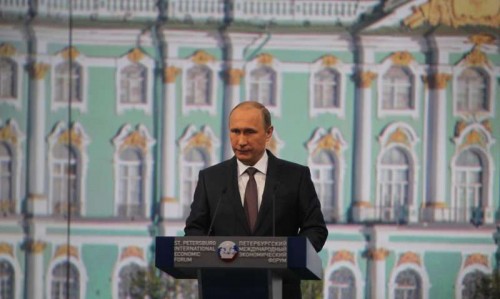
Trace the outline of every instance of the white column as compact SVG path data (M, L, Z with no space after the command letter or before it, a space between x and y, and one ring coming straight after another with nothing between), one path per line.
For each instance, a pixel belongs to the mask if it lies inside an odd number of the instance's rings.
M388 251L382 248L378 248L370 250L371 274L371 294L370 298L386 298L386 286L388 285L386 281L386 258L388 255Z
M224 103L223 112L224 110L223 121L222 133L223 151L223 159L228 159L232 157L233 153L229 138L229 115L232 109L241 101L240 96L240 85L243 74L243 70L234 68L227 71L226 100Z
M27 277L26 285L29 286L27 289L26 299L43 299L44 297L45 291L44 287L45 279L43 263L43 253L46 246L45 242L35 241L27 244Z
M45 108L46 104L45 95L45 76L50 66L42 63L37 63L31 66L29 87L30 91L29 105L28 105L30 120L29 118L30 127L28 139L29 152L28 153L29 168L28 179L28 210L35 215L46 215L48 212L48 205L47 196L45 193L45 181L46 177L45 172L46 155L45 144L45 117L46 113Z
M372 120L371 116L372 112L372 93L371 86L372 82L376 77L375 73L367 71L359 73L357 92L356 113L355 118L357 122L355 134L355 139L354 159L355 163L354 174L355 177L354 182L355 186L354 191L354 219L357 221L362 221L369 217L367 209L372 205L371 200L371 183L372 163L371 159L372 151Z
M164 103L162 112L164 123L163 123L161 151L163 156L161 169L162 175L162 188L161 192L162 200L162 216L166 218L178 218L182 216L181 211L181 205L178 198L175 198L175 187L177 182L176 167L176 119L176 78L180 71L178 68L171 66L166 68L164 76L164 90L163 101Z

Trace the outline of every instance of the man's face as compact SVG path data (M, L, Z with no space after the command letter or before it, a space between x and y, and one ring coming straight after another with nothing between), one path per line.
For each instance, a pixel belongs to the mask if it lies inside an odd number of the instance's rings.
M229 122L230 137L231 145L237 159L246 165L253 166L262 156L266 148L266 144L271 138L273 130L272 126L266 130L264 127L264 123L261 111L258 109L251 107L240 107L233 111L230 117Z

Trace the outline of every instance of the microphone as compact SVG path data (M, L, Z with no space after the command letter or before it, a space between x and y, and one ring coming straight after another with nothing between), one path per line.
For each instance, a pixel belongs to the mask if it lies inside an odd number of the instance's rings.
M207 237L210 236L212 230L217 214L219 206L222 200L226 193L227 189L228 188L224 188L221 193L221 195L218 200L216 206L211 222L208 230Z
M275 206L276 196L277 191L280 184L280 182L277 182L274 187L272 201L272 225L273 225L272 229L273 233L273 237L277 236L276 235L275 227L276 225L276 220L275 218L276 210Z

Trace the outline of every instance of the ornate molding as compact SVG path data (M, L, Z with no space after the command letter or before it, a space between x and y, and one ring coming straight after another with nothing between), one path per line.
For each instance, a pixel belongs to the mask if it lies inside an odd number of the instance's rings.
M234 69L229 69L227 72L229 85L239 85L241 81L241 78L244 77L244 73L243 70L239 69L236 69L232 68Z
M167 197L162 197L161 200L162 203L176 203L178 202L177 198L173 197L165 196Z
M484 265L482 266L488 267L488 259L486 255L478 253L476 253L474 254L468 255L464 263L464 268L476 264Z
M199 132L192 136L187 145L185 149L186 150L188 150L195 147L200 147L209 150L212 148L212 142L208 136L202 132Z
M25 247L28 252L37 254L42 253L45 249L47 245L47 243L42 241L30 241L25 244Z
M451 74L441 73L437 73L426 76L423 77L424 82L430 89L434 89L438 90L446 88L448 83L451 78Z
M271 54L265 53L263 53L257 56L257 62L262 65L271 66L273 63L274 58Z
M357 201L354 203L354 207L361 208L371 208L372 206L372 204L370 202L366 201Z
M42 200L46 200L46 196L44 194L40 194L30 193L28 196L28 201L35 201Z
M407 135L401 128L397 128L389 137L386 143L386 145L393 143L402 144L406 145L408 147L412 146L411 145L411 143Z
M136 257L142 260L144 260L144 252L142 248L135 246L130 246L125 248L124 248L120 256L120 260L124 260L124 259L132 257Z
M170 66L164 69L164 83L175 83L177 76L182 71L178 68L173 66Z
M62 245L58 246L54 254L54 256L53 258L55 259L59 257L66 257L68 254L78 260L79 258L79 253L78 248L75 247L75 246L64 244L66 245Z
M141 134L138 130L134 130L136 131L131 132L124 140L122 145L121 146L122 149L128 147L136 147L140 148L143 152L144 153L146 153L148 149L147 148L147 141L146 137Z
M8 255L12 257L14 257L14 252L13 247L9 244L5 242L1 242L0 245L0 255Z
M455 126L455 137L456 137L460 136L463 131L467 126L467 123L465 121L461 120L459 122L458 120Z
M66 130L59 135L58 142L60 144L64 144L68 145L70 144L75 146L79 149L81 149L83 142L83 138L82 134L73 127L73 128L69 129Z
M60 53L64 60L73 60L77 58L80 54L80 52L74 47L67 47Z
M127 55L127 57L131 62L136 63L143 59L145 56L144 52L143 52L138 48L133 48Z
M13 128L10 124L7 124L7 125L1 128L0 129L0 141L4 141L10 143L17 146L18 138Z
M204 65L210 62L214 62L215 61L215 57L208 53L202 50L197 50L191 58L192 62L193 62L196 64L202 64Z
M49 69L49 65L48 64L40 63L35 63L30 69L30 74L32 79L39 80L44 79L44 78L46 74Z
M0 57L11 57L15 55L16 54L16 50L14 46L8 43L2 43L0 46Z
M368 257L373 260L376 261L383 261L386 259L390 252L387 249L383 248L373 248L375 249L370 249L368 252Z
M435 209L444 209L448 207L447 203L445 202L428 202L430 203L426 203L425 206L426 208Z
M340 141L332 136L331 134L327 134L320 139L314 152L317 152L321 150L330 150L334 152L338 155L339 155L342 148L342 145Z
M9 214L14 213L16 204L12 199L3 199L1 200L0 201L0 213Z
M327 67L332 67L336 65L339 61L340 60L336 57L332 55L324 55L321 59L322 66Z
M485 33L478 33L480 34L475 34L468 37L469 41L477 46L480 46L484 44L494 44L495 40L495 36Z
M485 53L483 53L479 47L475 46L472 50L472 51L468 53L465 57L464 61L467 66L490 66L489 61Z
M413 14L404 19L404 23L407 27L414 28L418 27L424 23L428 23L433 26L442 25L451 26L455 28L467 25L479 25L497 28L500 26L500 2L497 0L484 0L480 1L470 0L429 0L428 2L413 8Z
M391 55L390 58L394 65L407 66L414 60L414 58L409 52L405 51L399 51L401 52L396 52Z
M485 120L481 122L481 124L485 129L487 131L491 134L493 133L492 124L491 126L491 121L489 120Z
M353 253L349 251L345 250L340 250L333 255L331 259L331 264L333 264L339 262L348 262L354 265L355 263L355 261Z
M369 71L363 71L358 74L358 87L363 88L370 88L372 83L375 78L376 80L377 75L376 73Z
M398 261L397 266L410 263L411 264L415 264L419 266L421 266L421 259L419 255L413 252L407 252L400 256L400 257Z
M487 141L485 137L482 133L477 130L472 130L467 134L463 143L461 146L462 147L473 145L478 145L483 148L487 146Z

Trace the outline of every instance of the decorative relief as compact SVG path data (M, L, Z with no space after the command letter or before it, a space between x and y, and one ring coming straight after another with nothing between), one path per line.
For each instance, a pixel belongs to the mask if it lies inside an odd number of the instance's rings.
M383 248L373 248L375 249L370 249L368 252L368 257L375 261L384 261L387 257L389 255L389 251L387 249Z
M67 47L61 52L61 56L66 60L73 60L77 58L80 54L80 52L74 47Z
M481 124L486 130L487 131L492 134L493 133L492 128L491 121L489 120L485 120L481 122Z
M465 57L465 61L466 65L471 66L490 66L489 60L488 59L485 53L482 52L478 46L475 46L472 50L472 51L468 53Z
M45 195L41 194L30 193L28 196L28 200L31 201L44 200L46 199Z
M331 67L335 66L338 62L339 61L338 58L332 55L326 55L322 57L322 65L325 67Z
M448 207L447 203L445 202L429 202L424 204L426 208L435 209L444 209Z
M133 63L136 63L143 59L145 56L145 54L138 48L134 48L127 54L127 58Z
M14 145L16 145L18 141L18 139L15 131L11 124L7 124L7 125L1 128L0 129L0 141L2 141L10 143Z
M331 264L333 264L339 262L349 262L354 265L355 263L355 261L353 253L349 251L345 250L341 250L337 252L336 252L331 259Z
M202 64L204 65L210 62L214 62L215 61L215 57L206 52L202 50L199 50L195 52L195 53L191 58L192 61L196 64Z
M466 122L461 120L462 121L457 121L456 125L455 126L455 137L456 137L460 136L463 131L467 126L467 124Z
M120 260L123 260L127 258L134 257L138 258L142 260L144 259L144 253L142 248L135 246L130 246L123 249L123 250L120 257Z
M407 252L402 255L401 255L397 264L397 266L410 263L411 264L415 264L419 266L421 266L421 261L420 256L413 252Z
M66 257L68 254L76 259L79 259L79 255L78 250L75 246L61 245L59 246L58 246L54 254L54 259L58 258L59 257Z
M137 147L141 149L143 153L147 153L147 141L146 136L143 136L140 131L136 130L128 134L128 135L124 140L122 146L121 144L121 149L128 147Z
M360 208L368 208L372 207L371 203L367 201L356 201L354 204L355 207Z
M413 14L407 17L403 23L408 27L415 28L426 22L433 26L442 25L451 26L455 28L468 25L479 25L497 28L500 26L500 1L496 0L483 0L479 1L475 0L429 0L428 2L413 8Z
M401 128L397 128L389 137L386 144L387 145L392 143L403 144L409 147L411 147L411 144L407 135Z
M342 147L342 143L331 135L330 134L323 136L323 137L318 143L316 148L314 152L315 153L322 150L329 150L334 151L338 156L340 152Z
M2 199L0 202L0 213L5 214L9 214L14 213L15 209L15 202L10 199Z
M464 268L465 268L472 265L478 264L488 267L488 260L487 256L483 254L476 253L474 254L468 255L464 263Z
M12 257L14 257L13 252L14 254L13 248L10 244L3 242L1 243L0 244L0 255L8 255Z
M376 73L368 71L364 71L364 72L359 73L358 78L358 86L361 88L370 88L371 85L374 79L376 79L377 75Z
M239 69L234 69L234 68L228 70L228 79L229 85L239 85L241 81L241 79L244 75L244 74L243 70Z
M2 43L0 46L0 57L11 57L15 55L16 51L15 47L12 45L8 43Z
M393 64L401 66L408 66L414 59L412 55L409 52L405 51L399 51L401 52L396 52L391 55L390 58L393 63Z
M273 62L274 57L271 54L265 53L258 55L257 59L258 63L262 65L271 66Z
M198 132L190 139L185 149L184 150L186 151L190 149L198 147L203 148L210 150L212 146L212 143L209 137L202 132Z
M176 67L172 66L168 67L164 70L164 83L174 83L176 80L178 74L180 74L180 69Z
M478 145L482 147L486 147L487 143L485 136L476 130L473 130L467 134L463 143L461 147L463 147L473 145Z
M437 73L426 76L423 77L424 83L431 89L437 89L437 90L446 88L448 83L451 78L451 74L441 73Z
M70 130L66 130L59 135L58 142L60 144L73 145L75 146L79 149L81 149L83 142L83 137L80 131L75 130L75 128L71 128Z
M171 197L165 196L167 197L162 197L161 202L164 203L177 203L178 201L175 197Z
M26 250L32 253L38 254L36 253L42 253L45 249L47 245L45 242L39 241L30 241L25 244L25 246Z
M493 35L484 33L478 33L480 34L475 34L468 37L470 38L468 38L470 42L478 46L480 46L484 44L494 44L495 40L495 38Z
M41 63L37 63L33 65L32 66L30 69L31 72L30 73L32 78L36 80L40 80L44 78L46 74L49 69L49 65L47 64Z

